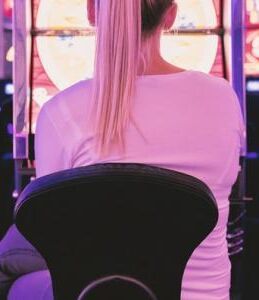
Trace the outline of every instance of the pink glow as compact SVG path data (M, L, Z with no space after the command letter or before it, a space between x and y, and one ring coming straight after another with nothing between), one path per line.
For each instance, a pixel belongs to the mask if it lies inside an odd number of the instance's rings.
M4 0L4 15L7 20L11 20L12 18L13 1L14 0Z

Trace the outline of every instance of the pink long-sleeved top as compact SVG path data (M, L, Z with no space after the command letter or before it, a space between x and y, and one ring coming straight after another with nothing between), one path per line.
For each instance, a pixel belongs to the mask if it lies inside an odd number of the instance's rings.
M244 139L244 129L241 111L235 94L226 80L194 71L187 71L179 73L162 75L154 75L138 76L136 83L136 91L131 109L133 122L130 123L125 132L126 148L124 154L114 148L107 158L101 159L95 154L94 147L95 136L92 125L87 117L91 103L92 80L81 81L57 95L42 108L38 121L36 132L36 168L38 177L57 171L104 162L138 162L179 171L197 177L208 185L214 194L217 201L219 212L219 219L215 228L211 233L193 253L186 267L182 284L181 300L228 300L230 283L230 264L227 250L226 231L229 209L229 194L238 174L240 153Z

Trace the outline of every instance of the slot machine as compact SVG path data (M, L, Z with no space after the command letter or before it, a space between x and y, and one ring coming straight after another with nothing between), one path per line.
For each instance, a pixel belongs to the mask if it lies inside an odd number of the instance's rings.
M259 137L258 139L259 131L258 115L259 109L258 101L259 93L259 0L246 0L246 18L245 55L245 64L246 86L247 97L248 121L248 158L255 158L259 152Z
M33 138L38 114L43 104L60 91L78 81L92 77L95 46L95 30L89 23L87 19L87 0L15 0L14 15L15 54L14 77L15 86L14 105L14 156L16 163L16 188L15 195L17 196L22 188L24 175L34 176ZM225 78L230 81L239 98L241 106L245 116L245 99L243 62L244 52L243 38L244 28L244 1L238 0L177 0L178 6L178 14L174 27L163 35L161 44L162 54L166 60L182 68L197 70ZM232 248L233 254L243 251L241 246ZM242 202L242 195L237 193L236 200ZM242 180L238 183L243 184Z
M12 196L13 170L12 147L12 95L13 91L12 80L12 54L11 56L12 48L12 10L13 2L10 0L1 0L0 3L0 240L5 232L12 222L12 215L13 205Z
M13 1L11 0L4 0L0 2L0 78L2 79L6 79L6 78L10 79L12 76L12 55L13 51L12 46L12 13Z
M245 42L246 46L245 51L245 73L247 77L255 78L259 76L259 0L246 0L246 37ZM256 90L256 86L252 83L248 85L248 91L252 91Z
M247 185L247 192L254 198L255 202L253 210L253 215L259 216L259 207L256 205L259 194L258 186L259 174L258 170L259 162L259 123L258 119L259 109L259 0L246 0L246 23L245 46L245 65L246 85L247 107L247 178L248 176Z

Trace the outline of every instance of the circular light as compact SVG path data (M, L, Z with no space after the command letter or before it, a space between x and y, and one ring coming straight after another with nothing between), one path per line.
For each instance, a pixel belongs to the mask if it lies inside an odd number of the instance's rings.
M164 58L170 63L182 68L196 70L206 72L210 72L216 58L218 45L218 36L214 35L201 35L169 36L165 35L162 37L161 50ZM213 0L177 0L178 8L178 15L174 27L179 29L190 28L196 29L207 28L215 28L217 25L217 16Z
M6 60L9 62L13 62L14 60L14 48L12 45L8 50L6 56Z
M246 55L245 70L247 75L257 75L259 72L259 30L252 30L247 32L246 45Z
M249 20L251 24L255 24L259 23L259 1L257 0L247 0L246 3L246 8L249 15Z
M4 15L6 18L11 19L12 17L13 1L14 0L4 0L3 4L4 10Z
M42 87L37 88L33 89L33 98L37 104L41 107L45 102L49 100L51 96L49 95L48 94L47 90L44 88Z
M55 85L61 90L80 80L92 77L94 64L95 46L95 36L82 37L78 36L62 37L37 37L37 46L41 62L48 76ZM162 37L161 48L162 54L167 61L185 69L192 69L206 72L210 72L216 57L218 45L218 37L211 35L173 36L165 35ZM87 19L87 0L41 0L40 3L36 23L37 27L57 29L68 28L92 28ZM175 27L180 28L215 28L217 25L217 18L216 11L213 0L178 0L178 14Z

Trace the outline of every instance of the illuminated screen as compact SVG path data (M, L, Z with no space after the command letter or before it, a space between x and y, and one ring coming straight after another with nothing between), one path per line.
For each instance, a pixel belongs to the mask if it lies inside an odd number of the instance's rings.
M247 12L246 15L246 22L247 26L246 35L246 45L245 66L245 71L246 75L251 75L258 76L259 74L259 0L247 0L246 3Z
M54 95L67 87L80 80L92 77L95 47L94 28L92 28L87 20L87 7L86 0L34 0L34 5L33 9L34 19L35 37L33 38L32 81L33 100L32 119L32 130L34 133L37 116L40 107ZM174 34L165 34L162 38L161 48L164 58L170 62L185 69L199 70L207 73L211 73L217 76L223 76L223 69L222 46L221 39L217 32L212 32L208 34L197 32L197 30L210 29L215 30L221 26L220 22L221 18L220 13L220 0L178 0L178 14L176 22L172 30ZM74 30L74 35L64 35L45 36L41 33L46 29L53 30ZM190 33L190 29L196 31L195 33Z
M8 22L11 23L12 17L13 1L14 0L5 0L3 1L4 17L4 21L8 23Z

